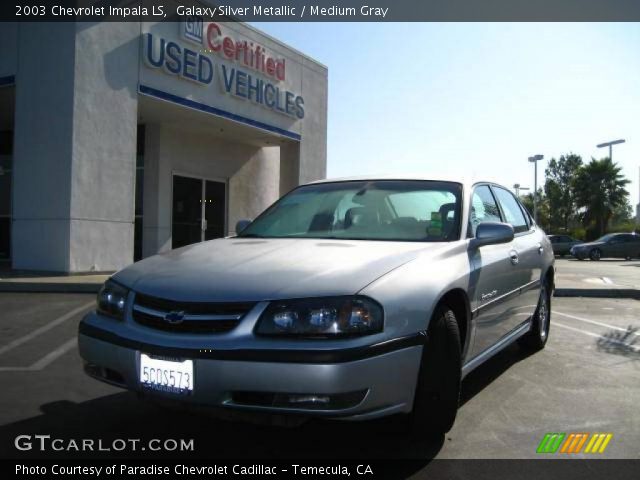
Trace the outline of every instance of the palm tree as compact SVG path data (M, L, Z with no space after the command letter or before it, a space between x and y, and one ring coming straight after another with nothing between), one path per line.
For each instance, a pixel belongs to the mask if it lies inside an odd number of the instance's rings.
M621 168L609 158L597 160L593 158L590 163L581 167L578 171L573 185L576 205L585 209L583 220L586 228L591 229L596 236L600 236L606 232L608 224L614 211L627 203L628 192L625 187L630 181L621 174Z

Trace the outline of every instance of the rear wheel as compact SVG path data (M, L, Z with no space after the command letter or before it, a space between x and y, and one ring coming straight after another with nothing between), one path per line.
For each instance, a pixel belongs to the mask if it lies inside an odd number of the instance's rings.
M599 261L601 258L601 253L600 249L596 248L592 250L591 250L589 254L590 259L594 261Z
M545 346L548 339L550 327L551 307L551 291L546 281L542 286L537 307L533 317L530 331L519 340L520 345L526 348L534 351L541 350Z
M423 435L447 433L453 425L457 412L460 394L461 374L461 347L459 327L454 312L446 306L438 306L430 325L428 332L428 340L423 350L422 360L416 388L413 409L410 420L413 432Z

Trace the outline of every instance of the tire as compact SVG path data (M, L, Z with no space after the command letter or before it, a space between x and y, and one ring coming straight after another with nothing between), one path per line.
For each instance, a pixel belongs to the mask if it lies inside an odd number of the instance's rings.
M551 294L549 286L545 281L541 289L537 307L532 319L532 323L530 331L524 336L519 339L520 345L526 349L533 351L537 351L544 348L548 339L549 335L551 315Z
M455 420L459 403L461 384L461 370L462 364L460 334L458 325L454 312L446 306L439 306L435 312L428 331L428 340L424 347L414 400L413 410L410 416L410 426L412 433L422 436L429 435L442 435L451 429Z
M599 261L601 258L602 252L597 247L589 252L589 258L593 261Z

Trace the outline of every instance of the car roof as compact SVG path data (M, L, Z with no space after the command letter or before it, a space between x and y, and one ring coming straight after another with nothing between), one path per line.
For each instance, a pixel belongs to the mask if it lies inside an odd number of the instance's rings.
M461 184L467 188L479 183L486 183L500 186L508 188L495 181L470 177L438 176L410 175L403 174L405 175L368 175L341 177L322 179L307 183L307 185L315 184L354 181L398 180L406 180L431 181L452 182Z

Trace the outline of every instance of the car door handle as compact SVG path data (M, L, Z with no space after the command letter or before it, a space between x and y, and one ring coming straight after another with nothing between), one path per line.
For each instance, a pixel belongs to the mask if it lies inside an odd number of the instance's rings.
M512 250L510 253L510 260L513 265L517 265L519 261L519 258L517 252Z
M539 254L543 254L544 250L544 246L543 248L541 244L538 244L538 252Z

